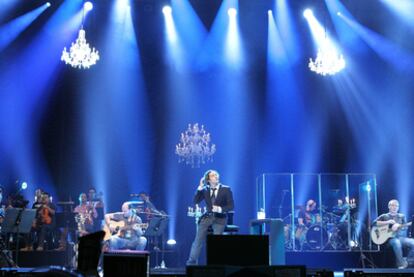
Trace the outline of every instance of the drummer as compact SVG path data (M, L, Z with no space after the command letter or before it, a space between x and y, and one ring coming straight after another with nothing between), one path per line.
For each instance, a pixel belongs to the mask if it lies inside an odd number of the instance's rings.
M298 224L295 233L295 239L298 240L300 249L302 249L306 240L306 233L309 227L314 224L317 223L321 223L322 221L320 216L316 208L317 204L313 199L309 199L306 204L305 208L300 210L300 211L298 215Z
M313 199L309 199L306 204L305 209L303 209L299 212L298 217L298 222L299 226L304 226L308 227L316 223L321 223L321 218L316 208L317 204Z

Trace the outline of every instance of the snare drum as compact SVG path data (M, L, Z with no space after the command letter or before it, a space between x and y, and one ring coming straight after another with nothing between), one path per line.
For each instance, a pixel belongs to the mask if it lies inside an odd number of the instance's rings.
M306 242L309 248L313 250L319 250L324 249L327 244L329 239L328 234L328 233L325 228L318 224L313 224L315 225L310 226L307 231L306 234Z

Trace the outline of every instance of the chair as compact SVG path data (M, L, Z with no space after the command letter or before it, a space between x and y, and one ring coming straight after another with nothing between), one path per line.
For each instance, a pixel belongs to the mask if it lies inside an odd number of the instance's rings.
M234 234L238 233L239 229L239 226L235 225L234 224L234 211L229 211L227 214L227 223L224 230L223 234ZM213 233L213 230L211 226L208 229L208 233Z

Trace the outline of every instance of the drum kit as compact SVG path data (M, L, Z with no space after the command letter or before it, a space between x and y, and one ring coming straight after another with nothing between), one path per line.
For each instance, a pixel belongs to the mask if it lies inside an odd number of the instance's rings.
M299 225L296 218L294 218L294 224L291 223L293 219L291 213L283 219L284 225L285 247L286 250L298 251L305 250L313 251L334 250L346 250L349 248L348 237L348 222L341 222L341 216L329 212L325 212L321 222L317 222L309 225ZM292 225L295 227L292 233Z

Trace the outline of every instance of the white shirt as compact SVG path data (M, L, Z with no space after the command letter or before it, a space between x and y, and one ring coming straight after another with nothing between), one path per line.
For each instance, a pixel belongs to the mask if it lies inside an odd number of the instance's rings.
M213 196L213 192L214 193L214 197L217 198L219 187L220 189L220 184L219 184L213 189L214 188L210 187L210 197L211 197Z

